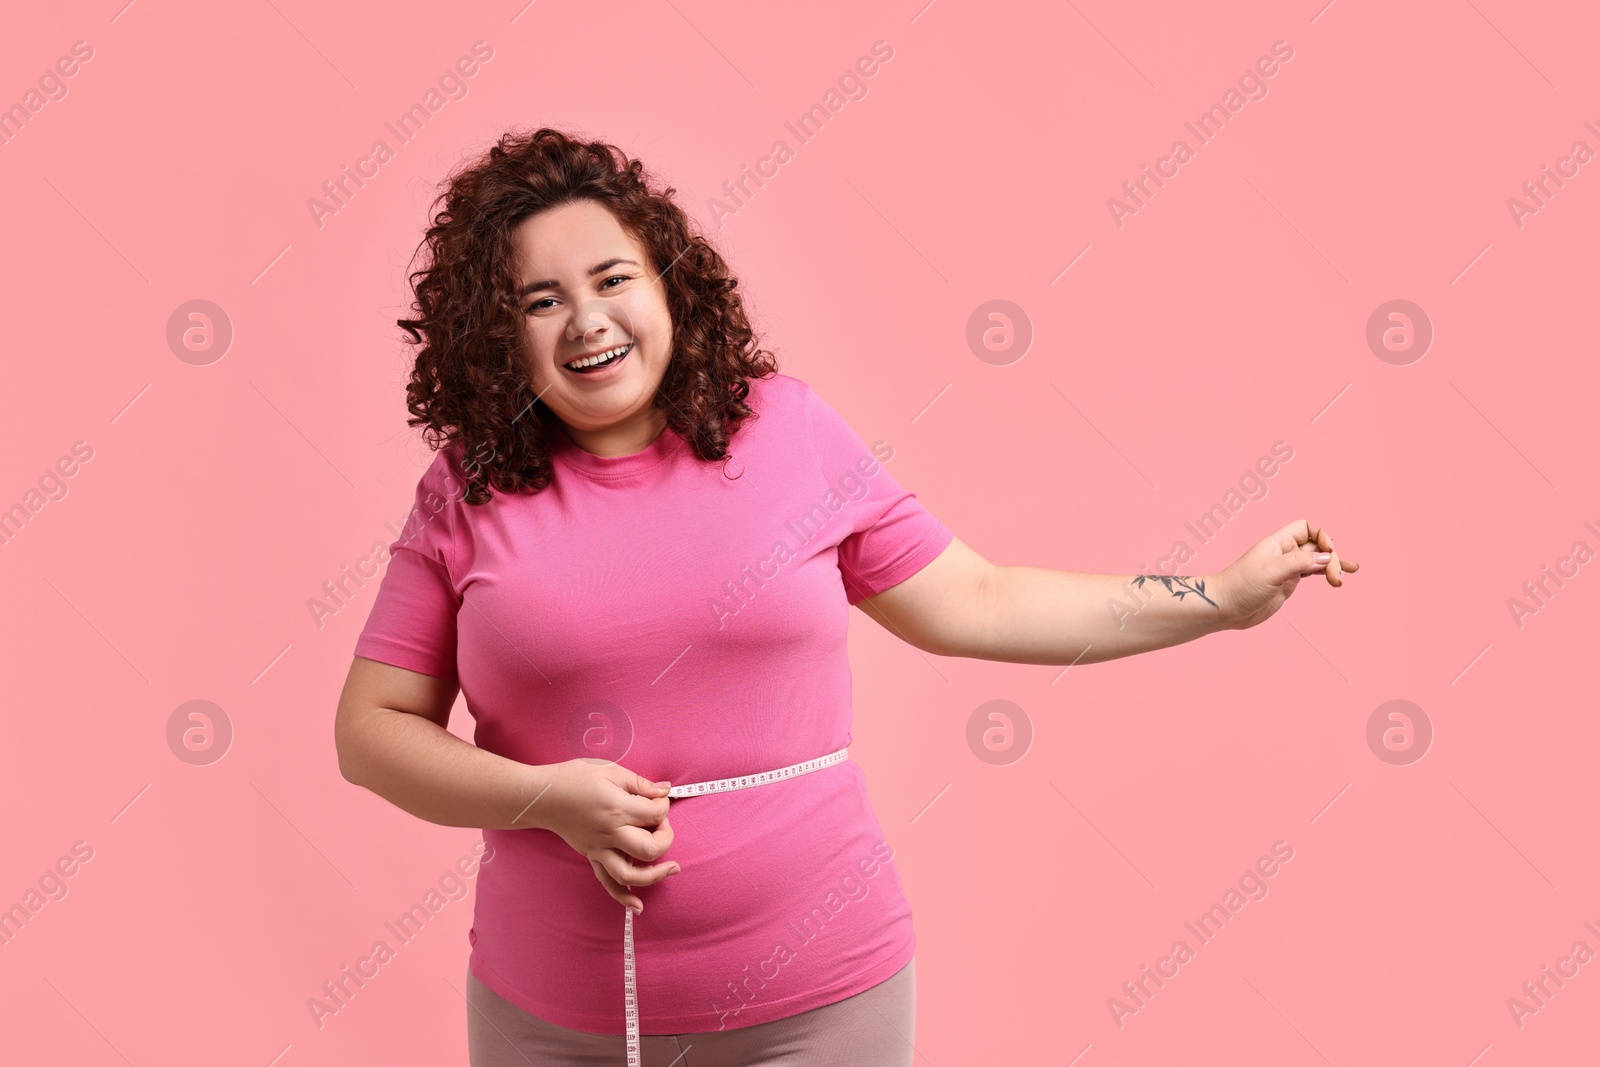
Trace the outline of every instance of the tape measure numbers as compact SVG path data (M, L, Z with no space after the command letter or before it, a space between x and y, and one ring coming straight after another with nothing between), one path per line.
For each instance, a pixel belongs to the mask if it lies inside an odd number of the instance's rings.
M822 769L845 760L849 756L847 747L824 756L782 768L749 775L704 782L672 785L667 796L674 799L694 797L749 788L769 784ZM633 910L624 905L625 917L623 941L627 1067L641 1067L641 1045L639 1011L637 1001L637 962L635 957Z

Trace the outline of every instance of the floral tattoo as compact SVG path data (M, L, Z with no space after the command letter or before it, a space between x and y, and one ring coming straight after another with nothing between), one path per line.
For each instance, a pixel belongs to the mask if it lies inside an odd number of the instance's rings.
M1192 593L1213 606L1219 606L1205 594L1205 580L1181 575L1138 575L1133 578L1133 583L1141 588L1147 580L1159 580L1171 594L1181 600L1186 595Z

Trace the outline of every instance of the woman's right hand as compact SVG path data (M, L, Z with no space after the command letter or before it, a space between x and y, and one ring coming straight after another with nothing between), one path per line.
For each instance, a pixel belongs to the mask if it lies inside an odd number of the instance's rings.
M599 881L615 900L642 913L643 900L629 888L654 884L681 870L677 863L660 861L675 836L668 822L668 782L653 782L615 763L578 758L544 768L552 774L551 788L540 800L539 825L559 835L572 848L589 860Z

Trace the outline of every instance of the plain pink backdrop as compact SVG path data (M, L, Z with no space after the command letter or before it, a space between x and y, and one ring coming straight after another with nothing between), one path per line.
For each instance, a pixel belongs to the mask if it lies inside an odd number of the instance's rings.
M81 1064L465 1064L463 985L472 896L452 901L320 1029L306 1004L479 842L477 830L427 824L340 778L330 724L375 580L319 628L307 604L401 522L429 453L403 422L405 274L439 179L511 126L562 125L637 153L709 230L724 186L786 139L795 153L716 233L769 349L872 440L892 443L896 478L991 561L1117 573L1149 572L1178 540L1196 552L1182 573L1209 575L1294 518L1325 525L1362 570L1338 590L1310 579L1267 624L1130 659L1071 668L928 657L855 615L856 744L917 919L918 1063L1549 1064L1593 1053L1600 962L1591 961L1520 1028L1506 1002L1599 926L1593 660L1600 567L1590 562L1520 626L1507 602L1581 541L1600 551L1593 320L1600 163L1590 161L1520 226L1506 202L1600 127L1594 12L1583 5L1307 3L1016 6L831 2L779 9L731 2L333 5L291 0L239 7L116 1L13 11L0 47L0 105L18 101L80 40L94 53L0 150L6 224L6 418L0 508L10 509L80 440L93 455L0 551L6 718L0 908L19 902L81 840L94 854L0 951L3 1058ZM1422 707L1435 734L1421 761L1392 766L1368 748L1367 720L1394 698ZM966 741L975 708L1003 698L1028 716L1032 746L1009 766L982 762ZM1433 323L1432 347L1408 366L1377 358L1367 320L1389 300L1413 301ZM1295 855L1209 945L1184 930L1280 839ZM179 358L166 336L173 313L193 299L215 303L234 331L227 353L202 366ZM999 298L1021 307L1034 332L1022 359L981 360L966 340L974 309ZM174 711L193 699L216 704L233 732L222 759L194 766L168 740ZM1294 455L1208 544L1186 529L1281 439ZM479 40L494 53L407 145L385 130ZM1185 130L1281 40L1294 54L1207 145ZM880 40L894 53L804 146L787 129ZM1121 1027L1106 1003L1182 937L1196 955ZM381 137L395 156L320 227L307 203ZM1196 154L1120 227L1106 204L1181 137Z

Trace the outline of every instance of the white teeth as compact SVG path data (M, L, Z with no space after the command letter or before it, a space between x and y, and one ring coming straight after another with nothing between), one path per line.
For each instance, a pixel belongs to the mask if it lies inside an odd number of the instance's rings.
M573 369L579 369L600 363L612 357L619 355L628 350L631 345L631 342L590 357L567 363L567 367Z

